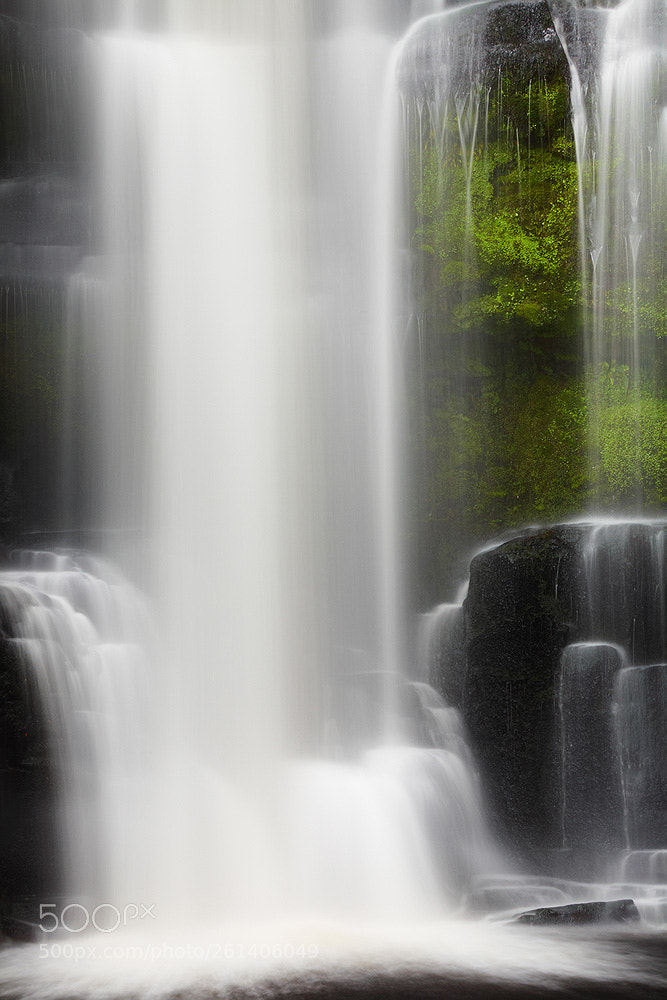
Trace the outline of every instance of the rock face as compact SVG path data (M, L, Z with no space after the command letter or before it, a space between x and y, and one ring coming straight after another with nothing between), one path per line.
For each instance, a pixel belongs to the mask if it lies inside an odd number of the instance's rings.
M55 818L55 794L53 766L46 736L46 730L19 641L7 637L6 607L2 607L2 631L5 637L0 638L0 797L2 821L0 825L0 922L8 934L7 927L21 921L22 917L34 919L37 909L36 901L57 890L59 865L54 822Z
M640 920L640 915L635 904L631 898L609 901L599 901L571 904L555 907L546 907L524 912L515 918L515 922L536 925L550 925L563 924L568 925L610 922L617 923L635 922Z
M56 831L57 776L43 708L38 695L34 672L30 666L24 639L19 638L21 606L35 601L26 590L3 582L0 586L0 934L26 941L35 929L30 926L39 920L39 903L59 893L62 866Z
M453 661L462 663L461 707L474 756L478 761L496 832L519 857L551 850L577 850L582 857L621 847L661 847L659 830L664 831L664 747L656 708L647 716L645 690L664 692L665 627L664 522L567 524L529 532L479 554L472 560L462 639ZM634 827L642 828L636 844L631 841ZM443 691L443 685L435 675L433 685ZM457 689L449 678L448 692Z
M626 663L622 649L612 644L596 642L582 642L567 646L561 656L558 695L557 732L560 751L560 796L562 843L565 848L604 849L621 848L624 844L624 813L617 710L618 682Z
M60 482L65 418L62 403L65 382L72 371L64 334L72 277L77 274L92 248L93 224L86 159L91 123L85 108L86 88L81 84L86 65L85 37L81 31L58 26L63 14L61 5L37 0L0 0L0 278L0 371L3 375L0 396L0 535L10 539L24 529L61 527Z
M667 663L628 667L619 674L617 690L616 723L619 735L623 794L626 805L625 823L627 838L632 847L646 850L666 846L667 812ZM663 870L661 877L667 881L667 872Z
M401 88L407 92L422 92L427 98L451 75L465 86L469 85L471 75L487 82L493 81L499 70L527 80L537 72L546 75L556 72L566 76L568 71L563 50L555 31L547 3L541 0L506 0L489 6L471 7L463 5L447 17L447 30L443 31L439 19L425 20L412 30L401 60L400 75Z
M557 755L553 740L555 695L561 651L577 635L577 595L581 586L575 535L568 531L549 531L513 541L477 556L471 564L469 592L464 604L466 665L462 707L473 750L480 766L497 832L519 848L542 845L555 846L553 795L557 786Z

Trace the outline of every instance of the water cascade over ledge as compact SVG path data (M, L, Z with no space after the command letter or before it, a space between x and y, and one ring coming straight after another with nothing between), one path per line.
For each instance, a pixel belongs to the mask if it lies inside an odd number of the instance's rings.
M654 930L663 925L664 843L658 842L662 791L656 759L664 717L664 523L648 529L650 557L626 577L616 556L637 567L644 542L623 526L614 538L596 521L579 551L569 534L541 576L549 582L539 624L568 600L577 627L554 617L549 698L552 712L545 761L558 809L550 851L596 855L590 871L552 871L535 845L520 858L493 810L506 785L491 780L495 718L470 719L470 707L497 683L507 745L513 753L512 681L498 681L484 604L507 596L471 573L471 590L423 618L421 649L413 653L410 530L412 358L420 282L405 204L414 151L437 139L442 160L461 158L464 269L475 268L473 163L489 118L491 86L508 58L502 45L486 52L491 23L545 6L485 0L452 10L414 3L412 21L393 4L185 0L153 5L135 1L90 17L80 44L89 118L90 241L69 277L58 499L62 545L12 546L0 577L0 656L15 710L6 744L24 748L20 767L1 789L12 821L3 835L11 907L0 909L3 926L35 943L0 948L0 997L99 996L293 992L362 981L368 989L443 982L512 990L549 981L557 990L583 981L602 996L617 981L658 996L666 970L599 932L586 938L537 936L502 922L528 906L617 898L645 887L643 917ZM629 234L633 329L640 343L641 236L634 237ZM555 31L530 28L530 60L557 46ZM474 332L452 364L472 372L481 349ZM593 261L592 299L601 304L621 265L601 279ZM622 869L605 881L600 874L610 851ZM38 829L43 858L23 848ZM459 147L453 151L446 128L455 115ZM587 767L592 742L599 751L599 770ZM525 557L509 553L508 580ZM75 543L87 532L99 557ZM593 330L605 328L595 306Z
M149 898L167 925L245 917L427 915L458 907L471 872L484 864L487 849L475 772L436 694L403 677L405 609L397 521L396 104L392 46L379 29L352 19L316 42L318 70L311 108L305 106L305 9L263 11L260 5L177 8L157 35L133 29L133 19L87 41L96 116L99 254L72 280L71 323L88 341L97 380L77 442L96 489L91 501L108 532L139 526L146 540L135 562L152 608L131 714L124 710L129 666L100 670L99 634L105 630L86 603L88 587L106 587L107 571L85 573L75 552L54 558L53 569L35 578L17 569L17 586L47 608L61 589L60 559L78 579L74 597L59 599L62 614L91 633L66 647L67 677L41 650L58 646L59 625L19 628L46 676L37 686L55 691L60 719L51 734L60 792L66 803L82 793L74 773L86 751L69 745L67 715L83 717L84 740L95 746L89 803L66 807L64 907ZM321 161L309 177L310 114L328 123ZM303 203L309 184L318 207L315 229ZM451 859L438 848L446 826Z

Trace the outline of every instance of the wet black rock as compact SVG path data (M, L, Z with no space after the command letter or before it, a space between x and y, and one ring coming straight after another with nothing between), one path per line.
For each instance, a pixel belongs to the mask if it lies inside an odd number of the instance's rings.
M545 907L523 912L515 918L515 922L526 924L538 925L610 923L625 923L636 922L640 920L640 915L635 904L631 898L609 901L597 901L578 903L552 907Z
M431 17L419 22L407 36L399 68L400 86L406 94L430 100L438 93L443 83L461 93L475 86L493 84L499 72L513 74L517 79L528 81L538 74L542 79L553 76L568 78L569 72L566 59L546 2L542 0L500 0L496 3L454 6L439 16Z
M555 698L562 650L575 639L578 629L578 594L582 588L577 554L577 533L566 526L513 540L477 556L471 564L469 592L465 602L466 636L466 672L462 707L472 747L483 776L496 831L522 854L525 846L558 845L553 803L559 761L555 741Z
M60 866L55 830L55 777L45 723L33 681L19 641L12 638L1 638L0 646L0 918L4 935L22 939L28 931L22 924L23 917L33 921L38 911L38 901L59 888ZM11 627L12 617L11 601L0 591L0 628L5 635Z
M583 861L577 877L604 876L605 851L623 846L629 830L633 847L660 848L664 837L664 746L659 735L665 696L665 636L664 521L641 522L564 524L529 531L479 553L471 562L468 594L463 606L464 624L456 634L460 649L442 650L431 680L445 697L461 690L459 702L473 754L478 763L495 832L519 860L559 851L571 876L575 849ZM569 659L576 653L589 674L593 696L590 711L576 699L578 718L563 722L563 655L569 647ZM564 752L564 738L571 743L577 737L581 751ZM564 778L570 791L569 809L564 807ZM586 823L580 822L583 809L587 810ZM592 754L585 758L587 740Z

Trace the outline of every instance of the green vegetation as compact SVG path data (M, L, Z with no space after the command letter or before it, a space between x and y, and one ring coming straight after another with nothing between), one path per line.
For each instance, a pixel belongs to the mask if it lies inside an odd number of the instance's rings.
M472 154L462 151L455 108L449 108L444 123L445 145L429 135L415 163L415 246L422 253L425 273L436 281L429 285L430 305L447 314L449 335L485 326L490 334L503 335L513 325L512 339L532 342L535 330L547 337L579 302L578 255L576 233L577 182L573 146L568 124L566 83L541 81L531 87L530 117L519 99L526 96L513 90L505 79L489 97L487 115L481 90L472 96L477 109L477 143Z
M598 379L599 407L599 457L603 482L609 501L626 501L642 495L645 504L657 507L667 502L667 400L664 395L660 397L650 383L632 387L628 366L605 365Z
M585 373L583 341L584 302L578 249L577 176L567 84L563 75L548 79L515 80L507 76L441 108L441 117L411 136L412 241L416 260L415 293L419 309L414 364L417 374L411 397L414 453L412 520L422 602L442 597L442 586L468 547L510 527L582 515L594 504L610 509L651 508L667 502L667 408L658 368L631 376L623 365ZM666 319L659 296L640 296L639 334L657 341ZM627 289L615 288L608 309L617 317L632 310ZM656 287L665 277L656 273L650 278Z

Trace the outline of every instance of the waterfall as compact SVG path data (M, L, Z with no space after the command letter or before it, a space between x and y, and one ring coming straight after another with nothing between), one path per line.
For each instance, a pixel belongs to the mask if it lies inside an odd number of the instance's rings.
M618 742L620 753L623 796L625 846L631 851L653 849L657 857L663 849L664 832L661 819L664 800L665 751L664 740L665 699L667 670L664 664L625 668L617 677L616 701ZM652 873L659 878L662 873L656 868Z
M665 626L665 523L647 519L643 521L618 522L601 520L592 524L584 550L586 611L589 633L592 638L606 637L623 645L631 664L655 662L663 659L667 638Z
M659 220L664 217L665 200L661 154L665 112L660 93L665 31L660 5L650 0L629 0L613 8L572 5L551 0L554 22L570 64L579 182L580 243L583 287L591 305L587 311L585 351L589 382L589 460L595 473L599 464L614 462L604 432L606 422L616 421L616 428L622 425L633 461L624 486L634 488L634 507L639 511L645 498L643 484L648 472L647 439L651 434L651 392L659 391L664 370L659 339L650 334L661 325L652 305L658 300L664 242ZM597 475L597 501L601 500Z
M398 109L394 42L367 18L343 17L318 38L307 40L305 6L178 4L172 5L159 31L141 31L140 5L127 4L120 24L87 39L87 75L97 142L92 164L96 197L94 252L71 281L69 354L78 393L64 415L74 438L63 451L66 513L99 530L108 555L142 583L150 612L137 669L136 638L117 634L101 668L97 617L88 607L87 590L108 586L105 564L89 574L71 553L72 591L58 598L59 615L79 637L60 640L57 623L33 634L18 628L47 704L54 689L57 719L51 736L66 816L59 839L66 855L62 910L125 907L149 899L165 925L304 915L425 916L460 908L471 879L486 865L488 848L477 781L457 717L430 688L408 680L400 483L402 418L399 364L406 313L399 294ZM33 604L49 606L63 579L56 570L38 577L20 576ZM310 101L307 42L317 54ZM71 743L69 715L81 720L82 737ZM133 601L133 585L117 583L121 601ZM61 659L69 663L65 684L57 679Z
M396 978L409 993L416 982L531 988L547 979L566 991L609 979L654 987L660 976L605 939L541 938L502 924L523 907L614 895L616 888L517 873L490 834L483 787L488 778L469 746L467 644L474 641L465 591L422 621L421 653L411 651L409 370L419 281L405 199L415 151L424 171L429 142L462 164L461 309L465 315L479 276L474 234L475 166L493 128L503 169L525 153L503 110L502 74L511 46L489 43L488 27L543 10L525 46L532 66L556 43L541 4L483 0L446 12L439 0L415 0L411 27L400 3L292 0L124 0L82 12L82 79L92 148L83 172L92 200L88 239L68 285L59 503L65 524L56 546L8 547L0 582L0 679L17 697L11 739L42 756L13 780L2 843L21 856L26 825L11 828L23 798L35 807L44 781L56 831L43 821L53 878L26 863L31 890L0 906L0 924L37 939L32 947L3 949L0 995L27 998L237 992L240 997L336 990L339 981L380 992ZM594 526L581 571L588 636L565 649L559 698L539 689L540 707L560 708L561 826L568 842L600 830L581 817L592 794L605 817L600 778L614 775L628 878L660 877L665 860L654 835L655 774L660 714L639 734L637 720L663 682L655 651L664 640L664 610L642 633L634 627L637 603L659 609L665 588L637 557L647 546L629 531L611 540L634 568L609 582ZM462 399L484 369L481 332L453 350L451 380ZM632 325L640 333L643 238L635 226L627 237ZM603 759L596 775L581 772L591 725ZM500 692L508 733L515 721L511 683ZM466 422L460 421L449 461L466 449ZM664 568L664 525L648 546ZM619 634L607 627L609 605L623 607ZM473 490L468 468L459 481L461 498ZM559 605L560 563L548 605ZM529 85L529 118L542 84ZM82 537L103 555L81 551ZM496 921L469 920L493 910Z
M559 694L562 799L561 803L563 847L582 846L591 852L598 851L609 856L610 849L620 847L619 827L621 774L613 723L612 701L615 677L625 663L623 650L612 645L592 642L568 645L562 655Z
M659 819L664 791L660 775L664 772L664 750L659 733L664 726L665 637L664 594L664 523L638 522L602 522L592 525L583 552L586 612L583 618L589 636L623 644L614 647L596 641L567 647L563 655L561 687L564 823L569 795L578 795L584 823L573 821L583 842L594 849L601 832L611 842L621 843L629 854L648 848L661 851L664 838ZM593 768L604 768L607 778L593 782L598 790L605 789L600 802L591 786L585 789ZM621 869L628 872L628 859L623 854ZM619 817L618 791L621 795L621 812Z
M130 836L140 834L140 803L144 790L145 711L148 698L146 652L148 611L144 597L104 561L84 553L18 551L13 554L14 569L2 573L2 604L29 688L33 688L46 718L47 743L54 770L58 848L69 893L80 909L104 898L124 879L127 860L119 846Z

